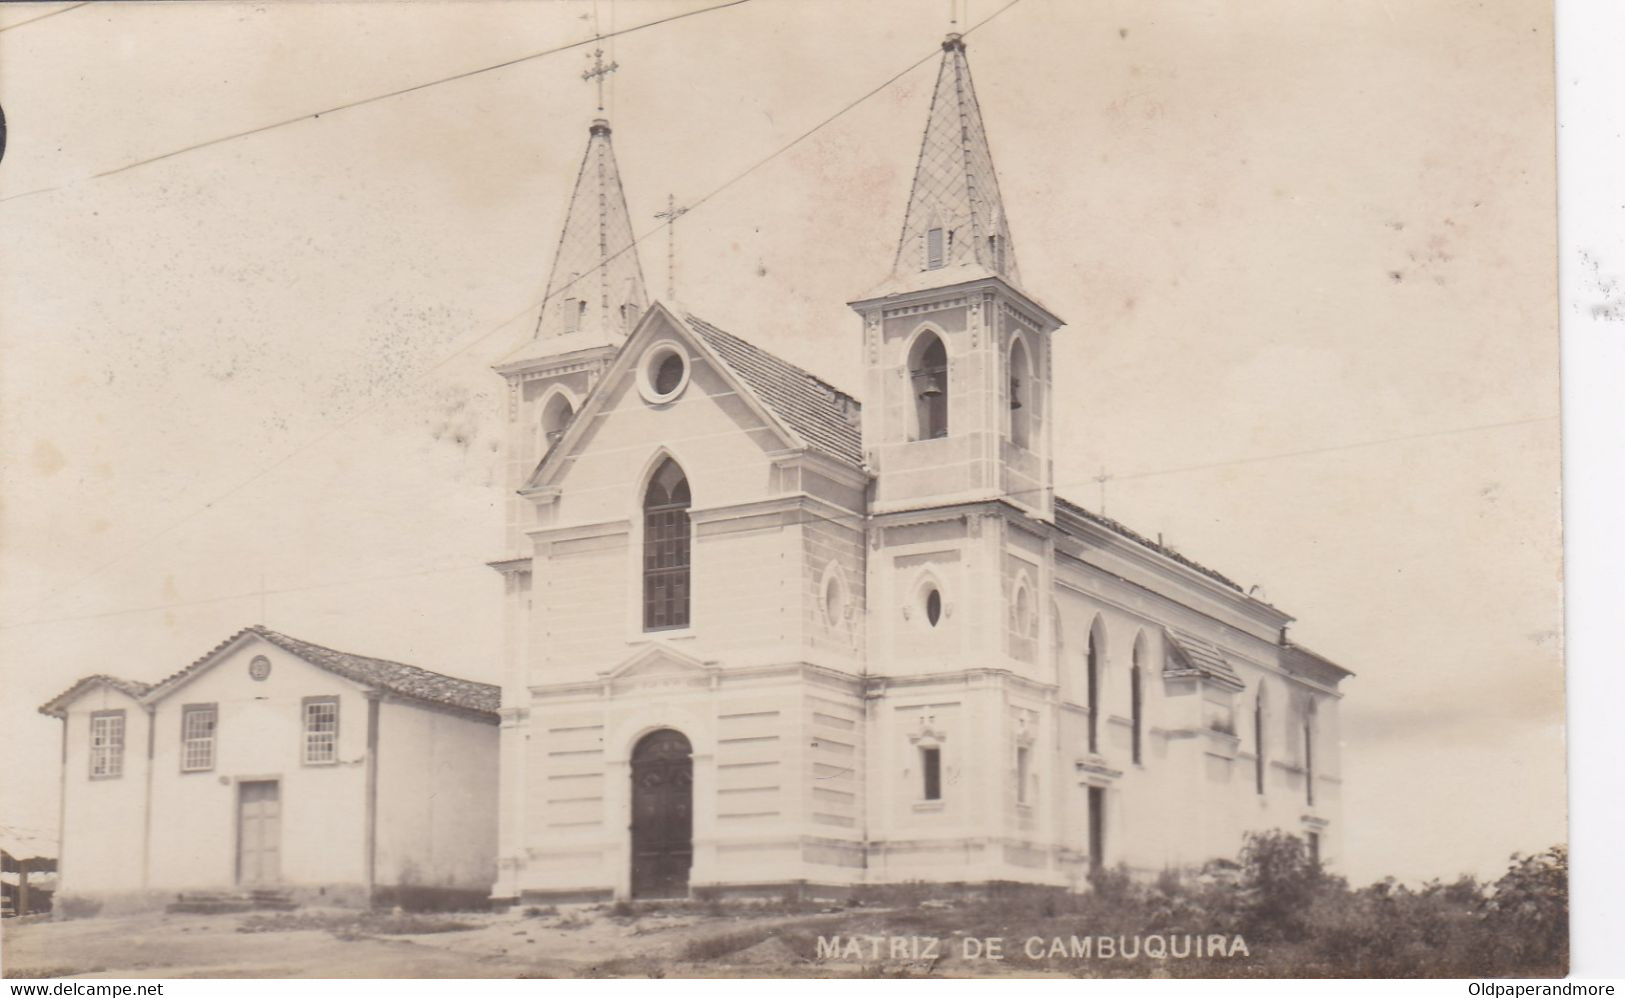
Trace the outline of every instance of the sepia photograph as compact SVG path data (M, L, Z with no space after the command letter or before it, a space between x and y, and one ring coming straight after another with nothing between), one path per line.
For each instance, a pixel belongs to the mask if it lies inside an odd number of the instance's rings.
M0 6L0 818L4 889L0 971L6 978L1556 978L1570 968L1553 9L1550 0L1067 2L1060 0L395 0L95 2Z

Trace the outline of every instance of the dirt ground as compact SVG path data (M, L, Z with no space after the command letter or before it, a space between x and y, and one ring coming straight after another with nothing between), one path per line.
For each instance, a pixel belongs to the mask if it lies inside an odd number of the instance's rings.
M377 918L340 910L303 910L285 915L199 915L159 914L4 925L0 930L0 975L9 978L492 978L611 976L747 976L839 973L844 967L809 965L773 937L775 928L814 929L840 916L751 914L645 913L636 918L616 917L606 908L568 908L558 911L426 916L421 923ZM415 928L440 929L456 924L458 931L411 931Z

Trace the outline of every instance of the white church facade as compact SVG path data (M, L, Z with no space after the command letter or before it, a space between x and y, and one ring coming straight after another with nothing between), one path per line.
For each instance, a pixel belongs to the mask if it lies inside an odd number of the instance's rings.
M1303 835L1322 861L1335 865L1340 841L1339 683L1350 673L1287 639L1289 616L1211 570L1054 494L1055 413L1070 375L1051 360L1064 323L1023 286L961 37L947 38L892 274L851 305L865 372L861 400L676 306L648 300L605 120L594 122L535 336L497 369L507 382L507 553L494 563L506 588L496 902L674 896L699 890L847 892L873 883L1010 881L1078 888L1105 866L1147 873L1236 855L1246 831L1279 828Z

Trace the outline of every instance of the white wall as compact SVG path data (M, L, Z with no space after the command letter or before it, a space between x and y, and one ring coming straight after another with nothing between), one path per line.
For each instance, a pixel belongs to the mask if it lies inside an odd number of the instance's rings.
M379 735L377 881L378 885L433 887L483 891L491 888L496 872L498 763L499 728L494 723L394 699L381 703Z
M65 720L66 738L63 778L63 824L60 851L60 893L65 896L105 892L139 890L142 886L148 727L148 714L137 701L107 686L92 687L68 706ZM122 775L116 778L90 779L90 719L93 712L123 709L125 718L125 741Z
M317 668L263 640L251 637L219 662L157 702L152 807L151 886L166 889L217 888L235 885L238 783L248 780L277 780L280 785L282 882L292 885L363 884L367 702L358 685ZM303 697L339 696L338 764L306 765L303 761ZM216 703L218 712L215 767L207 772L181 772L181 718L184 704ZM249 662L260 654L272 661L271 674L262 682L250 678Z

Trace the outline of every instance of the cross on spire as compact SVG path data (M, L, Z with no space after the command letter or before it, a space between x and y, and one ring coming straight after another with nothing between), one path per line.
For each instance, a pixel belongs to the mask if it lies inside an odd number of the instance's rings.
M675 299L675 247L674 224L677 219L687 212L690 208L676 206L674 195L668 194L667 209L663 212L656 213L655 217L664 221L667 232L668 264L668 301Z
M604 52L602 48L597 48L589 55L593 62L591 67L582 73L582 80L596 82L597 94L597 109L601 114L605 109L604 95L604 84L607 77L619 68L618 63L612 61L606 65L603 60Z

